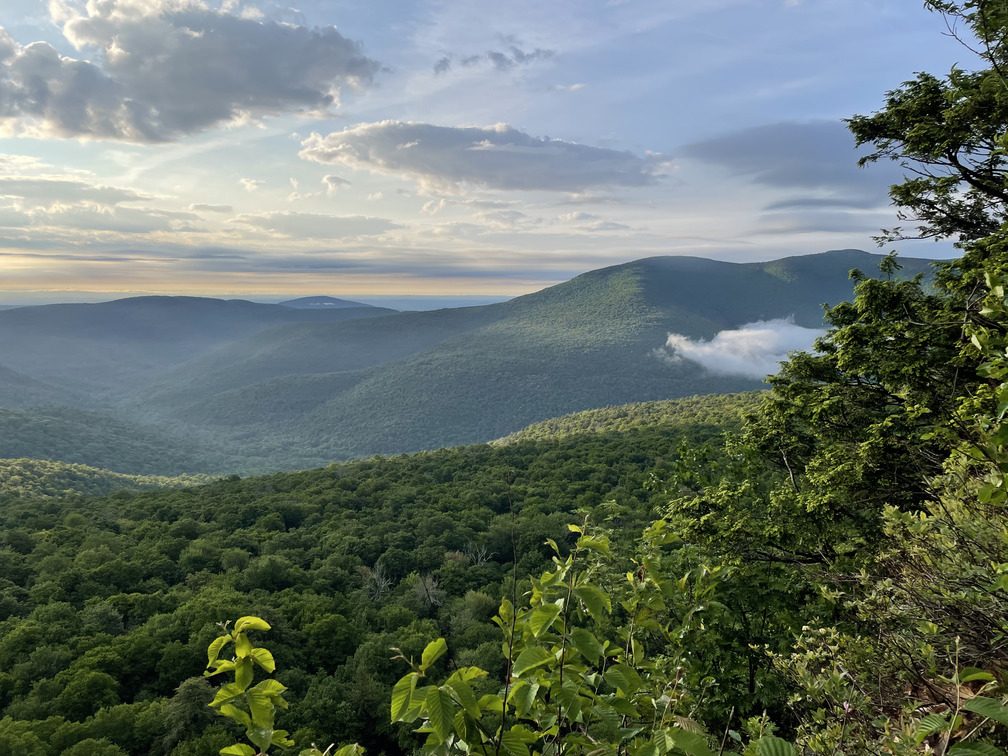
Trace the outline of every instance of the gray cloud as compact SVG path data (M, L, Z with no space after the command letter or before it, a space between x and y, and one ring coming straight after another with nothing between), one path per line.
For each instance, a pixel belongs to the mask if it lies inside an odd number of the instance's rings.
M845 187L865 188L878 186L879 180L856 166L857 155L852 136L841 122L824 121L808 123L785 122L750 128L684 146L680 151L683 156L722 166L737 175L747 176L757 183L774 187L810 189Z
M487 63L500 71L507 71L519 65L526 65L553 57L557 53L553 50L538 48L526 52L516 45L511 45L506 52L495 50L490 50L482 54L465 55L458 59L458 63L464 67L471 67ZM455 61L454 56L448 55L438 60L434 67L434 71L436 75L444 74L450 70Z
M825 331L797 326L791 319L776 319L767 321L759 321L743 325L737 329L721 331L711 341L693 340L680 334L670 334L664 347L658 350L659 354L673 362L687 360L698 363L712 373L724 375L742 375L755 378L763 378L779 371L779 363L786 359L790 352L809 350L815 339L823 335Z
M858 156L852 136L841 122L822 121L807 123L786 122L755 127L685 146L679 151L683 157L719 166L736 176L775 190L783 195L764 206L763 227L755 233L806 233L811 230L869 234L877 232L880 220L873 212L889 206L888 186L902 180L902 170L894 164L874 165L861 169L856 166Z
M106 207L110 207L122 202L146 201L152 198L133 191L114 187L94 185L81 181L66 179L46 178L5 177L0 179L0 197L12 198L22 208L47 208L64 203L75 203L84 202Z
M97 64L60 56L52 46L40 41L23 47L0 29L0 118L24 133L154 142L170 140L222 124L286 112L319 112L337 103L340 85L363 86L369 84L381 66L364 55L357 44L338 33L334 27L312 29L213 10L198 4L159 0L104 0L83 5L77 0L52 3L54 21L62 24L64 35L77 49L98 49Z
M574 192L601 186L645 186L654 184L664 165L660 156L640 157L631 153L582 145L559 140L535 138L503 124L491 127L444 127L421 123L385 121L362 124L324 136L315 133L302 142L301 157L321 163L338 164L412 178L428 187L451 191L466 183L506 190L538 190Z
M323 177L322 182L325 186L327 195L331 196L342 186L350 185L351 182L336 175L331 174Z
M764 209L768 211L793 210L835 210L858 209L871 209L878 206L877 197L873 196L866 196L862 197L831 197L823 198L807 197L788 199L767 204Z
M234 222L267 231L294 237L305 237L321 239L344 238L379 234L392 229L401 228L400 225L386 219L356 215L348 216L335 216L319 214L288 212L270 212L268 213L240 215L233 219Z

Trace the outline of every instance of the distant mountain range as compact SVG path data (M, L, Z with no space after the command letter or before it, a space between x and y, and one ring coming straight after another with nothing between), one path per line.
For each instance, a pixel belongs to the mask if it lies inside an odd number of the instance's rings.
M298 309L354 308L355 307L368 307L368 305L353 301L340 299L328 296L312 296L283 301L278 303L279 305Z
M0 405L17 411L22 434L35 423L64 423L63 433L86 434L89 426L114 438L93 442L93 456L68 460L124 472L159 474L308 467L339 459L472 443L502 437L534 422L592 408L710 393L725 393L759 388L761 381L743 376L715 375L688 361L668 362L656 353L671 332L702 340L752 321L791 316L798 325L821 326L823 303L836 304L851 297L850 268L874 272L880 257L851 249L761 263L740 264L681 257L656 257L594 271L557 286L493 305L404 313L318 296L276 305L181 297L139 297L100 304L24 307L0 312ZM0 457L25 456L67 460L54 439L47 447L44 434L32 433L32 449L0 435ZM114 459L128 444L140 427L151 460L131 460L128 469ZM903 259L904 276L928 271L929 260ZM44 415L27 407L66 404L74 411L48 407ZM190 459L204 460L202 465L180 469Z

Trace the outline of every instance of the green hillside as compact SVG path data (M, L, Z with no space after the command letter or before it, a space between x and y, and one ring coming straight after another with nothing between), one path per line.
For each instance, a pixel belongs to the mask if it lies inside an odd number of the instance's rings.
M710 338L720 330L764 318L794 316L797 322L815 326L821 322L821 304L850 298L849 269L860 266L872 272L880 257L852 250L759 264L744 265L681 257L653 258L584 274L568 282L500 304L430 313L407 313L343 324L289 325L230 346L166 375L145 405L155 417L180 419L214 431L223 443L236 435L253 442L257 455L297 467L299 459L314 462L478 442L507 435L531 423L586 409L710 393L727 393L759 388L758 379L713 375L691 363L670 364L654 354L672 331L696 338ZM908 261L904 276L929 269L926 261ZM324 371L310 380L298 372Z
M695 396L682 399L638 403L583 411L539 422L491 442L495 445L514 443L527 440L541 440L597 433L620 432L647 426L676 427L698 427L709 426L728 429L736 428L744 415L756 409L767 395L765 391L737 394Z
M672 331L698 340L758 319L790 317L807 326L821 325L822 303L848 300L853 286L847 275L853 266L872 274L880 256L849 250L744 265L685 257L651 258L586 273L560 285L498 304L432 311L393 313L376 308L339 307L308 309L194 298L146 297L94 305L23 308L0 313L0 344L11 368L26 380L58 385L62 403L97 412L121 425L102 420L94 426L111 438L58 446L22 423L8 441L4 456L54 458L143 475L234 470L243 473L316 466L331 461L490 441L542 420L596 408L761 388L758 378L714 374L689 361L669 362L658 352ZM906 260L904 276L927 270L927 261ZM129 444L125 424L140 429L136 444ZM180 468L195 447L199 466ZM139 461L144 467L129 468L125 460Z
M221 620L254 613L271 621L270 644L290 699L301 703L283 718L300 742L361 742L373 753L404 751L411 735L388 722L388 696L402 669L388 658L390 645L418 655L429 640L447 634L457 662L501 666L498 630L489 622L508 576L539 570L548 562L547 537L569 545L575 510L593 511L599 522L618 512L613 525L632 535L648 520L664 493L644 487L650 475L667 476L682 440L716 441L718 430L706 424L694 427L685 421L677 425L655 425L573 439L530 440L497 447L482 445L333 465L321 469L241 480L236 476L192 489L142 492L119 491L107 498L17 499L5 496L0 518L0 751L53 756L90 739L107 739L122 754L214 754L235 737L207 708L209 685L202 677L208 643ZM66 485L103 485L78 468L57 465L48 484L41 475L35 491ZM9 463L24 477L47 469L34 463Z
M189 436L170 433L157 428L116 418L109 415L70 407L55 406L20 410L0 409L0 459L26 458L61 461L100 468L124 474L147 475L179 475L187 473L220 473L239 465L242 461Z
M7 368L58 386L84 391L113 403L122 391L199 354L246 337L277 324L293 322L329 322L387 314L393 311L369 306L322 309L301 309L237 300L221 300L191 297L138 297L93 304L65 304L22 307L0 312L0 350Z
M56 404L69 404L75 396L70 392L61 390L43 382L0 366L0 407L17 408Z
M190 475L174 477L126 475L83 465L32 459L0 459L0 501L11 501L15 499L53 499L77 496L106 496L115 491L124 490L137 491L200 485L209 482L209 476L194 476Z

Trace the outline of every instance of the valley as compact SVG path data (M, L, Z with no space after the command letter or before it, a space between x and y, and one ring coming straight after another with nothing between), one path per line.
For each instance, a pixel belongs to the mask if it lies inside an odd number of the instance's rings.
M652 258L587 273L566 283L498 304L420 312L396 312L339 300L340 306L300 307L193 298L137 298L92 305L53 305L0 312L0 406L7 407L0 420L10 431L0 435L0 458L27 457L66 461L135 474L250 473L318 466L332 461L490 441L538 421L592 408L760 388L759 378L713 373L688 360L670 361L659 354L670 332L701 340L754 321L791 317L798 326L822 327L823 303L837 304L851 297L850 268L875 274L880 256L848 250L747 265L677 257ZM901 260L905 277L929 272L928 260ZM123 465L125 443L136 461Z

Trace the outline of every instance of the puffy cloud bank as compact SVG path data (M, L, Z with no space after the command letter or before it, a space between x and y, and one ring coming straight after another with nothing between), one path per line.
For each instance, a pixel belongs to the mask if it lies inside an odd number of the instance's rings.
M363 55L358 45L339 34L335 27L310 29L212 9L200 0L105 0L84 4L78 0L55 0L50 4L52 20L61 26L66 39L78 50L97 51L95 62L62 56L49 43L37 42L22 46L0 27L0 120L12 132L45 136L86 137L142 142L162 142L218 125L286 112L318 112L338 102L340 84L362 86L371 82L381 65Z
M711 341L693 340L680 334L669 334L666 344L660 351L665 358L671 361L687 360L698 363L712 373L723 375L742 375L755 378L762 378L778 372L780 362L787 359L789 352L810 350L815 339L823 335L826 331L798 326L790 319L775 319L745 324L735 330L720 331Z
M504 124L488 127L446 127L414 122L385 121L361 124L327 135L313 134L302 143L301 157L321 163L336 164L415 179L424 187L454 192L465 183L497 189L558 191L575 193L600 186L645 186L654 184L666 165L660 156L638 156L632 153L588 146L560 140L534 137Z

